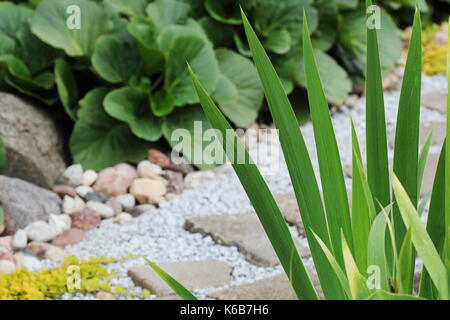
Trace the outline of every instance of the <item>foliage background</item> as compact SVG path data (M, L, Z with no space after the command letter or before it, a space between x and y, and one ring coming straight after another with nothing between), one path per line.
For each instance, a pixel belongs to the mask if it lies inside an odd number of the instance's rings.
M122 161L137 161L144 158L147 150L154 143L166 140L172 146L178 142L169 140L174 129L183 128L193 132L193 120L203 121L203 128L210 127L198 104L198 100L186 68L187 61L222 111L235 126L244 127L254 122L265 108L262 88L245 41L239 7L243 7L276 68L286 92L290 94L298 111L305 103L305 72L303 62L301 26L303 20L300 13L305 8L310 26L314 48L327 99L334 104L341 104L350 90L364 78L365 60L365 16L364 1L352 0L225 0L221 1L207 0L32 0L28 1L0 1L0 88L16 91L39 100L48 105L57 113L64 109L64 117L71 134L69 144L74 160L87 168L98 170ZM387 73L401 55L402 45L397 25L401 25L404 18L411 15L416 0L392 0L382 2L382 28L380 32L381 55L383 72ZM81 29L70 30L66 23L71 13L66 9L75 3L81 10ZM449 1L445 0L428 5L423 0L421 5L424 15L436 20L441 5L448 5ZM202 143L199 139L191 145Z

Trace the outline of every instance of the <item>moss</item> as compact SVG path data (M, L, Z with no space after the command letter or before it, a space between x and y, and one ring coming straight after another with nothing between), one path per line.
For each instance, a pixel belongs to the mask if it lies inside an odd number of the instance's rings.
M148 297L149 293L146 289L142 294L133 293L121 286L111 286L111 280L118 276L113 272L108 271L104 265L107 264L134 257L130 255L122 258L100 257L90 258L86 260L81 260L74 256L69 256L64 259L61 266L52 269L44 270L37 272L28 272L25 268L19 269L11 274L0 274L0 300L47 300L59 298L66 293L90 293L100 291L104 291L119 295ZM74 278L70 268L75 269L79 276L79 285L71 286L67 283L73 283Z
M439 25L433 24L425 29L423 32L423 70L426 74L431 75L442 73L446 73L446 60L447 52L446 50L447 46L436 43L435 38L436 34L442 29Z

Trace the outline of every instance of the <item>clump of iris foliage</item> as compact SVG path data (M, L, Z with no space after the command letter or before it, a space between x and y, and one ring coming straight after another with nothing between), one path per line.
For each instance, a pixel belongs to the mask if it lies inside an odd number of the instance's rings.
M355 128L351 124L353 160L352 204L349 205L338 148L306 19L303 26L303 55L310 106L320 170L321 188L317 182L305 143L280 80L260 41L243 12L242 18L250 49L262 83L285 157L323 294L326 299L385 299L390 300L439 299L448 300L450 296L450 169L450 149L443 145L432 192L426 226L421 222L420 213L425 206L419 206L419 192L431 139L431 135L419 153L419 131L422 57L421 18L417 9L407 59L399 104L393 166L391 171L388 161L385 118L378 35L377 29L366 29L367 45L366 111L367 171L365 171ZM256 166L252 164L233 164L234 168L299 299L318 299L318 295L312 283L277 204ZM223 135L231 127L192 70L192 78L204 111L212 126ZM149 263L184 299L196 299L193 295L155 265ZM413 289L416 255L423 261L418 292ZM236 136L236 149L227 152L247 152ZM450 98L447 109L447 135L450 131ZM446 67L450 84L450 53ZM365 5L370 6L372 1L367 0Z
M0 1L0 88L7 88L36 98L53 107L52 111L58 113L62 109L75 124L70 140L70 150L75 160L87 169L100 169L122 161L137 161L143 159L150 144L164 139L173 144L170 138L174 129L183 128L193 132L193 120L201 121L208 126L186 68L186 61L190 64L207 91L234 126L245 127L257 118L263 103L263 91L255 68L250 59L251 51L246 42L239 10L239 4L248 12L255 30L279 75L285 91L290 94L295 88L305 88L307 83L302 61L303 55L301 27L304 18L298 14L304 8L308 19L316 58L327 101L339 104L345 99L354 81L363 77L366 57L365 47L366 41L363 28L365 21L364 3L360 0L154 0L32 0L28 1ZM386 73L400 56L402 48L399 33L391 15L403 15L416 1L391 0L382 2L381 19L384 26L380 33L381 70ZM423 12L434 12L431 8L421 1Z

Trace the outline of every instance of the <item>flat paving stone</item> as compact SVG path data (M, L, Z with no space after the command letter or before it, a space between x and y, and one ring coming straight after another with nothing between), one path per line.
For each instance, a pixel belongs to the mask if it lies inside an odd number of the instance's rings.
M421 146L424 144L429 134L434 130L432 141L432 145L436 145L441 146L443 143L446 136L446 125L445 121L439 121L434 120L430 121L421 122L421 126L419 142ZM388 138L389 146L394 149L395 143L395 130L393 130L389 133Z
M217 260L208 259L210 260L164 263L158 264L162 269L183 284L186 288L190 290L213 287L225 285L231 281L231 275L232 267L225 263ZM132 278L136 285L149 290L153 294L160 296L169 296L175 293L149 266L141 266L139 267L134 267L128 270L128 275Z
M286 275L282 274L264 279L254 282L237 286L214 292L208 295L209 298L220 300L296 300L297 298ZM323 299L323 296L321 288L315 272L310 270L310 274L314 285L320 297Z
M440 92L436 91L432 91L422 95L421 100L422 105L432 110L435 110L441 113L445 113L446 111L446 96Z
M266 267L270 267L278 265L279 261L274 251L256 214L254 213L245 213L243 214L219 215L215 215L200 217L196 217L186 220L184 228L191 232L198 232L202 234L211 236L213 240L220 244L230 246L236 246L245 257L249 261L254 264ZM303 257L307 259L311 255L309 249L306 245L304 240L302 241L295 239L298 248Z

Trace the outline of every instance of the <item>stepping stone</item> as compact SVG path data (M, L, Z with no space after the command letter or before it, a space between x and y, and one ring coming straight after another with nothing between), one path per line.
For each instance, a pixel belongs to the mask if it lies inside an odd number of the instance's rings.
M173 277L189 290L227 285L231 280L231 274L232 268L227 264L220 261L209 259L209 260L166 263L158 264L162 269ZM147 289L153 294L160 296L166 296L173 295L174 291L148 266L142 266L129 269L128 274L138 286Z
M432 152L434 153L429 153L427 161L424 172L424 174L421 191L420 195L421 197L428 193L428 192L432 190L434 182L435 175L437 168L439 160L440 153L438 152Z
M207 297L220 300L298 300L285 274L282 274L250 283L237 286L211 293ZM322 290L320 289L320 285L315 272L310 270L311 277L314 285L320 297L323 298Z
M421 123L421 126L419 142L422 147L432 130L434 130L434 134L432 140L432 145L437 145L441 146L443 143L446 136L446 123L443 121L438 121L434 120L432 121L428 121ZM394 148L395 144L395 130L392 130L389 134L388 139L390 148Z
M305 233L298 206L296 198L294 194L280 194L274 196L275 199L285 219L290 225L294 225L302 236L305 237Z
M278 265L279 261L274 251L256 214L254 213L243 213L245 214L216 215L201 217L196 217L186 220L184 228L191 232L198 232L202 234L211 236L217 243L228 246L236 246L245 257L249 261L254 264L266 267L270 267ZM296 239L298 248L303 257L305 258L310 256L310 251L304 244Z
M421 104L428 108L432 110L435 110L441 113L445 113L446 111L446 96L438 91L432 91L422 95L421 100Z

